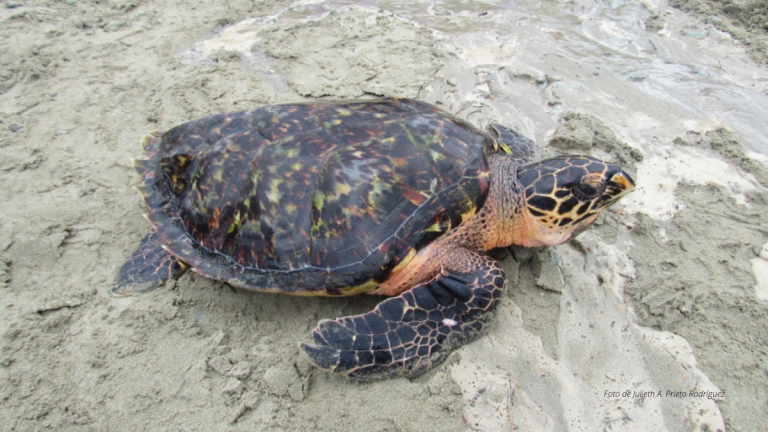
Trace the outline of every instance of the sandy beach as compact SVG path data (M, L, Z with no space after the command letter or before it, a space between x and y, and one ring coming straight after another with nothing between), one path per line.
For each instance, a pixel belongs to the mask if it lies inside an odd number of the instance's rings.
M9 0L0 5L0 389L0 430L381 431L719 431L768 431L768 137L767 10L758 2L658 0L473 2L451 1L412 2L279 0L216 2L161 0L53 1ZM189 273L145 295L117 299L109 294L118 271L149 230L130 158L140 156L141 136L208 115L287 102L400 95L430 102L480 127L498 122L536 140L547 154L584 153L622 164L635 178L639 189L603 215L592 229L562 246L538 250L515 249L503 262L510 286L489 334L453 353L445 363L419 378L358 383L315 369L299 349L319 320L366 312L382 300L378 297L300 298L247 292Z

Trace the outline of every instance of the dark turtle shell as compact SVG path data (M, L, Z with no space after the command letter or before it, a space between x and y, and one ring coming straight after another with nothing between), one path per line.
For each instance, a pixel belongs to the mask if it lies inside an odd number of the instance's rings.
M200 274L244 288L309 295L347 295L371 290L400 265L407 263L420 248L475 214L483 204L489 188L489 155L500 150L496 140L468 123L425 103L406 99L383 99L379 100L270 106L253 110L210 116L175 127L160 136L149 136L144 145L148 160L134 162L144 184L139 188L151 211L147 217L167 244L166 249Z

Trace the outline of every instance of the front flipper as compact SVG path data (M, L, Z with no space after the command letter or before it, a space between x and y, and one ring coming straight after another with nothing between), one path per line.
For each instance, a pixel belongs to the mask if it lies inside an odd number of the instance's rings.
M177 278L186 270L186 266L181 263L162 247L165 243L159 235L153 231L144 238L138 248L127 262L121 268L116 283L111 290L113 296L122 297L145 293L161 285L170 278Z
M504 292L505 275L498 262L484 255L466 251L469 266L462 266L466 273L445 269L429 282L419 285L397 297L387 299L369 313L322 322L313 332L315 346L300 344L313 363L322 368L360 380L367 381L400 376L415 377L427 371L444 360L451 351L476 339L492 320L494 311Z
M499 141L504 144L510 149L512 156L528 161L540 159L541 155L538 146L532 140L513 130L497 124L488 125L487 131Z

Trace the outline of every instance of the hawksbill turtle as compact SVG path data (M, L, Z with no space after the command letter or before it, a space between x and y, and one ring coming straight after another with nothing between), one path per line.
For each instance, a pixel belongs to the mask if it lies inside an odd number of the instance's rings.
M486 133L467 122L426 103L408 99L385 99L279 105L205 117L144 138L145 159L133 161L142 182L138 189L150 210L146 217L153 228L120 271L112 292L119 296L145 292L182 273L187 267L204 276L248 290L307 296L344 296L365 293L389 296L370 313L321 321L313 332L314 344L300 344L313 363L322 368L360 380L417 376L444 360L451 351L477 338L489 324L506 288L505 272L498 262L483 252L512 245L532 247L562 244L590 226L601 212L634 189L633 179L618 166L587 156L561 156L539 161L536 144L509 129L492 124Z

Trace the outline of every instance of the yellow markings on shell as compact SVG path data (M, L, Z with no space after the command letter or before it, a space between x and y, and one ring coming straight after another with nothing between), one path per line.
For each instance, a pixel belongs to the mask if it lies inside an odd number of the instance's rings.
M161 134L159 131L155 130L151 131L147 134L148 135L143 136L140 142L140 144L142 148L142 150L146 151L146 150L149 145L150 141L155 139L159 137Z
M232 223L229 227L228 229L228 233L231 234L240 227L241 223L241 215L239 210L238 209L235 213L233 222Z
M271 203L280 203L281 194L279 190L279 186L285 181L281 178L277 178L271 181L270 184L269 190L266 194Z
M439 161L445 159L445 156L440 152L432 148L432 145L439 142L440 136L437 134L431 134L424 137L424 143L419 145L417 141L413 141L414 145L422 152L427 152L433 161Z
M287 214L292 214L297 210L297 206L293 203L289 202L284 205L284 208Z
M317 208L318 211L322 211L323 205L324 205L325 197L324 193L318 190L316 190L313 195L312 197L312 201L313 207Z
M380 284L373 280L369 280L364 283L359 285L343 287L338 289L341 293L341 295L346 296L356 295L368 292L373 290Z
M295 162L291 167L292 170L297 172L302 170L303 166L304 165L300 162Z
M301 149L297 147L293 147L287 149L284 154L287 158L295 158L299 156L300 152Z
M360 218L364 217L366 213L365 212L364 210L358 207L353 206L349 206L342 209L342 212L348 220L351 217L356 217Z
M391 274L395 274L401 270L414 258L416 254L416 250L412 248L411 248L407 255L392 269Z
M435 161L439 161L443 159L445 159L444 155L438 152L431 149L429 149L430 157Z
M349 110L345 109L340 109L337 111L339 115L345 116L349 116L353 114L353 112Z
M318 221L312 224L310 231L310 235L313 236L320 232L321 228L322 228L326 226L325 222L321 219L318 219Z
M313 207L317 209L320 212L322 212L325 196L321 191L317 190L312 194L312 201ZM313 221L312 225L310 229L310 235L314 236L318 234L325 224L322 218L318 218L316 222Z
M335 189L337 193L338 194L343 195L347 195L349 194L351 190L351 186L349 184L340 182L335 184Z
M332 293L327 292L323 290L297 291L287 291L283 289L274 287L257 288L249 287L244 281L234 278L227 281L230 285L260 292L271 293L301 297L328 297L351 296L369 292L376 288L380 284L373 280L369 280L359 285L343 287L336 290Z
M224 169L221 167L216 167L213 174L214 179L218 182L223 182L224 180Z
M373 203L377 202L379 196L381 196L385 189L388 185L384 183L381 179L377 177L372 177L370 184L371 189L368 193L367 200L368 203Z
M443 227L440 222L437 222L432 225L428 227L425 231L430 232L440 232L444 230Z

